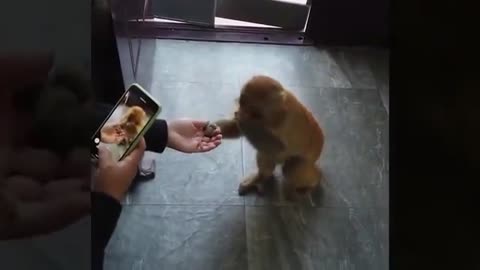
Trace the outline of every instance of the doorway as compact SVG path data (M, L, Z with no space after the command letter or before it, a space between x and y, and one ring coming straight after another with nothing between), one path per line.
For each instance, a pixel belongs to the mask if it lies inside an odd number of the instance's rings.
M291 43L298 45L309 43L304 37L312 0L135 0L128 3L118 3L117 13L128 25L129 35L146 38L159 38L201 40L270 43L280 44Z

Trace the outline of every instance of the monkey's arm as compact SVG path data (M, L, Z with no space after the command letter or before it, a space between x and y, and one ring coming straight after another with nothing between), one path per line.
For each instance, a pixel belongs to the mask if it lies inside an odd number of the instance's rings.
M228 139L238 138L242 136L242 133L238 126L237 121L233 119L223 119L215 122L215 126L216 125L220 128L221 132L223 138Z

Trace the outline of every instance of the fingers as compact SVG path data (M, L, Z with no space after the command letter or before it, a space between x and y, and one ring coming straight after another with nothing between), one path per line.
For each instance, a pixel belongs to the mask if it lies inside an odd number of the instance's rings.
M214 143L204 143L206 144L201 144L199 148L200 152L205 152L213 150L216 146Z
M218 126L213 132L213 134L214 136L219 135L221 135L221 130Z
M16 202L10 197L8 193L1 190L0 191L0 240L3 239L3 235L2 231L4 231L6 226L7 227L17 216L17 209Z
M202 142L220 141L221 141L222 137L222 135L220 134L215 135L217 136L211 137L203 136L201 139Z
M146 149L146 142L144 138L145 137L142 137L139 142L137 146L137 149L140 149L143 153Z
M44 186L45 195L49 198L59 198L71 195L78 192L82 192L85 185L85 180L81 178L69 178L65 179L59 179L55 181L50 182Z
M146 147L146 143L143 137L142 137L137 146L128 156L124 158L121 162L125 164L131 164L131 166L138 166L138 165L143 157Z
M0 84L5 87L10 87L15 86L16 88L20 88L29 84L36 83L48 79L48 74L53 64L53 54L49 53L41 53L37 55L0 56L0 73L2 77L8 78L8 80L2 80Z
M66 160L63 161L60 168L57 176L62 178L67 177L89 177L90 175L91 164L90 157L90 153L89 149L85 148L76 148L69 153Z
M199 152L207 152L212 150L219 146L221 143L221 141L219 140L214 140L216 141L204 142L200 142L199 146L198 147Z
M16 219L15 226L11 226L4 234L1 238L10 239L8 238L28 237L39 234L45 234L59 230L75 222L89 213L91 208L90 197L90 192L77 192L68 196L64 196L60 198L52 198L52 200L47 200L39 202L22 202L17 205L18 218Z
M32 178L20 175L15 175L17 176L12 176L7 179L3 187L6 193L13 195L18 199L25 201L33 201L41 199L45 196L44 190L42 185Z
M210 121L196 120L191 120L192 124L196 129L203 130L203 129L209 122Z
M98 162L98 166L103 168L105 166L110 165L113 160L112 154L109 149L105 146L104 145L100 145L98 148L98 156L99 154Z
M10 161L10 169L12 173L16 174L20 174L26 176L31 177L42 180L43 179L47 179L53 177L60 164L59 158L54 154L46 150L42 150L30 148L25 148L14 153L12 158Z

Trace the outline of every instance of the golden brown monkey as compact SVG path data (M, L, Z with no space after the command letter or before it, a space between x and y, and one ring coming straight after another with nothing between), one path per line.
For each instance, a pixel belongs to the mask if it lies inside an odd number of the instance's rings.
M321 154L324 142L324 133L310 111L290 92L284 88L278 81L266 76L255 76L244 85L240 93L238 108L233 119L219 120L215 124L219 126L222 132L223 138L237 138L244 135L257 151L256 157L258 172L248 177L241 182L238 191L241 196L255 187L259 193L263 193L263 182L273 176L273 171L277 164L281 164L286 181L285 186L288 198L293 199L297 192L309 192L318 185L322 174L315 164Z
M114 124L106 125L102 128L102 141L105 143L111 143L124 144L132 142L140 131L145 123L146 115L145 111L141 107L137 106L132 106L127 110L118 123Z
M128 143L132 142L141 130L144 124L146 117L146 113L141 107L137 106L131 106L123 116L120 122L120 127L124 130L125 134L125 138Z

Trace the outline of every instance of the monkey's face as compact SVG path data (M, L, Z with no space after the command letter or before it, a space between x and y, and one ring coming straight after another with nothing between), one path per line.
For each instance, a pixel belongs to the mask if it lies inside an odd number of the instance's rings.
M137 126L141 125L142 124L145 117L146 117L146 113L145 112L141 107L138 106L134 106L130 108L129 109L127 113L127 122L128 122Z
M259 124L266 126L276 125L284 118L285 108L285 92L279 83L268 77L258 76L248 82L243 88L240 96L238 100L238 109L236 113L236 117L239 121L244 123Z
M138 130L137 129L137 125L133 124L135 123L127 122L122 126L124 131L125 131L126 135L129 139L134 139L137 134Z

